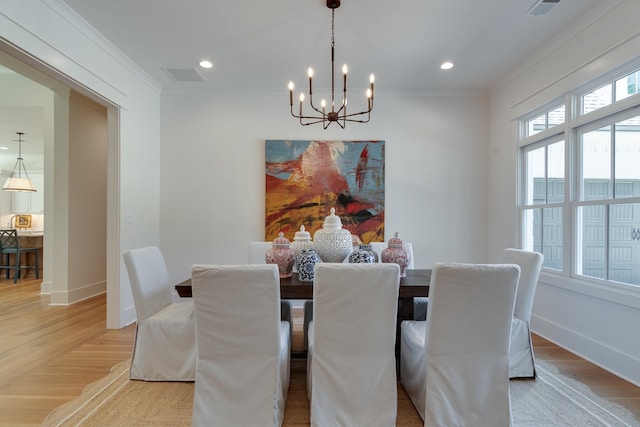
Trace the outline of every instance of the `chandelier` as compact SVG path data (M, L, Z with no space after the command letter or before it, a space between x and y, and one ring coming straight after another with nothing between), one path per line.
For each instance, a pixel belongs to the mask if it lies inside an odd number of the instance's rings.
M348 68L346 64L342 66L343 80L343 92L342 101L336 105L335 92L335 66L334 62L335 28L335 9L340 6L340 0L326 0L327 7L331 9L332 16L331 39L331 94L330 111L327 111L327 103L325 99L321 100L319 108L314 104L313 97L313 68L308 68L309 86L309 102L312 112L309 114L303 114L303 103L305 99L305 94L301 92L299 98L299 114L294 113L293 104L293 96L294 84L292 80L288 84L290 99L291 116L300 119L300 124L305 126L321 122L324 130L332 123L337 123L341 128L345 128L346 122L367 123L370 119L370 113L373 107L374 93L374 75L370 74L370 82L369 87L366 92L367 102L367 109L356 113L347 113L347 76Z
M37 191L34 187L25 167L21 153L22 136L24 132L15 132L18 134L19 152L12 174L7 180L2 188L5 191L24 191L33 192Z

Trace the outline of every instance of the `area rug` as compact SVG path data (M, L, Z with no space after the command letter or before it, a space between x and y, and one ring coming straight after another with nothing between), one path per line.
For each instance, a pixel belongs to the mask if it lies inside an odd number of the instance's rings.
M129 361L116 365L108 376L88 386L79 398L58 408L48 415L42 426L191 426L191 414L194 384L190 383L132 381L128 379ZM605 426L640 426L640 421L635 419L625 408L607 401L597 396L584 385L560 374L554 366L539 360L537 366L538 378L534 380L511 380L513 426L564 426L568 427ZM309 406L304 385L306 360L292 358L289 397L286 404L284 426L309 426ZM403 389L398 386L398 427L423 427L423 423Z

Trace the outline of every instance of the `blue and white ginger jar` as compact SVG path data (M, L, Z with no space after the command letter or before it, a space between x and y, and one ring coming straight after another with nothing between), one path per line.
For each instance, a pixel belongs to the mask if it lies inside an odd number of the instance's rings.
M314 272L316 264L323 262L314 249L306 249L301 252L301 254L296 257L296 267L298 275L298 279L303 282L313 282L314 278Z

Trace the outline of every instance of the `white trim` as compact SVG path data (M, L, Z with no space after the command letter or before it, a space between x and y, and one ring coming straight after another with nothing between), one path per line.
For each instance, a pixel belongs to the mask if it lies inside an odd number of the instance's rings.
M531 319L531 328L533 332L542 337L590 362L635 385L640 387L640 361L637 357L620 351L597 340L552 321L538 316L534 314Z
M554 274L549 271L542 270L540 277L540 283L559 288L564 290L588 296L610 302L630 307L636 309L640 309L640 286L635 286L617 282L610 282L593 278L584 277L576 278L569 278L559 274Z
M71 291L67 290L63 291L53 291L50 295L50 305L68 305L91 298L106 292L106 281L102 281L84 286L80 288L72 289Z

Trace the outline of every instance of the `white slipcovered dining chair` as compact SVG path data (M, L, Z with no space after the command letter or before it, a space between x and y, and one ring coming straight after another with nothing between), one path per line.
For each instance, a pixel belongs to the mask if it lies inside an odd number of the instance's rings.
M303 326L304 340L304 349L308 347L307 340L308 342L308 324L313 320L313 306L312 301L305 301L304 308L304 322ZM426 316L426 310L428 299L427 297L414 297L414 319L418 319L420 315ZM409 256L409 262L406 269L414 269L414 259L412 243L408 242L404 242L404 247ZM378 254L378 262L381 262L381 255L383 250L389 246L386 242L371 242L372 249ZM348 263L348 259L345 259L344 263Z
M511 248L507 248L502 252L501 263L512 263L520 266L521 271L516 298L512 324L510 351L510 378L535 378L536 374L535 367L535 361L530 329L530 321L535 292L543 262L543 255L535 252Z
M280 292L279 275L277 265L196 265L192 266L192 283L196 323L196 336L198 357L193 405L192 426L281 426L284 418L284 408L288 392L290 373L290 323L280 319Z
M272 248L274 242L252 241L249 243L248 264L266 264L265 256L268 249ZM281 300L281 320L289 322L289 323L293 327L292 314L293 303L289 300Z
M351 426L386 427L395 425L397 410L397 384L395 354L396 321L400 268L395 264L354 264L322 263L316 265L314 285L314 318L309 327L309 344L307 358L307 392L310 402L311 426Z
M130 370L130 379L153 381L193 381L195 377L196 353L194 312L193 302L171 302L171 285L165 262L161 252L158 247L147 247L124 251L123 258L129 275L137 319L136 332Z
M509 383L509 344L513 310L520 269L516 264L472 264L436 263L433 267L429 292L430 300L426 321L403 321L401 325L400 375L401 383L427 426L509 426L511 422Z

